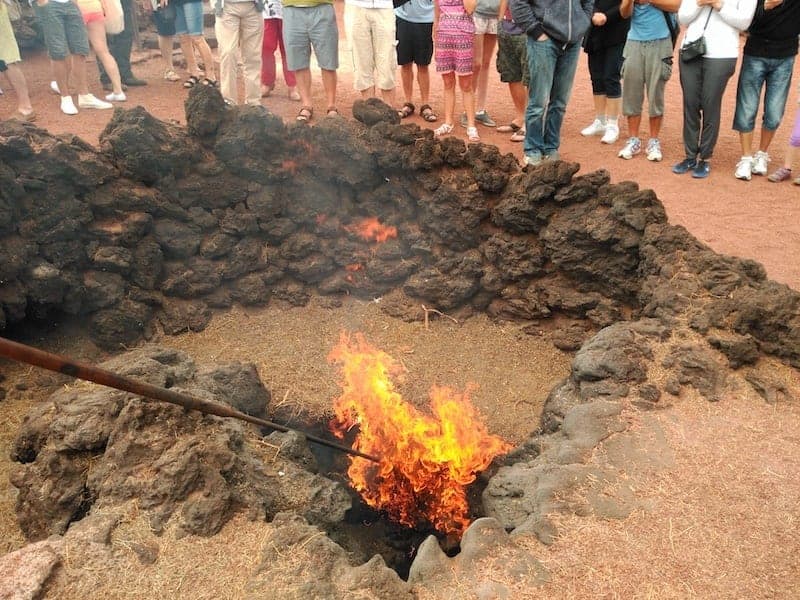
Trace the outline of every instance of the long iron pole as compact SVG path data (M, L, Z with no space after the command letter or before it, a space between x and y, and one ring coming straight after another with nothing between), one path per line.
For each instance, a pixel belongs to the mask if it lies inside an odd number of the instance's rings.
M352 455L376 462L381 462L378 457L364 453L350 447L269 421L252 416L224 405L208 401L186 394L129 378L98 367L79 362L23 344L0 337L0 356L109 387L133 393L147 398L166 402L207 414L237 419L283 432L295 431L305 436L310 441Z

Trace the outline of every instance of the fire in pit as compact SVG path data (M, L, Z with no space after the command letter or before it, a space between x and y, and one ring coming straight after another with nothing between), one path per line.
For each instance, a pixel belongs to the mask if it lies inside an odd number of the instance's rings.
M345 230L358 236L365 240L380 243L396 238L398 233L396 227L382 224L377 217L367 217L349 225L345 226Z
M413 528L429 525L442 534L459 537L470 523L466 486L474 481L477 473L487 468L495 457L511 450L511 444L489 433L469 399L468 390L461 392L445 387L433 386L430 393L430 414L424 414L409 403L395 390L391 377L400 371L401 366L388 354L370 345L361 334L350 335L343 333L338 344L329 355L329 360L339 366L342 377L342 394L335 403L335 416L330 425L334 434L341 438L353 429L358 429L352 447L381 458L379 465L357 457L350 461L348 474L351 484L369 506L386 513L389 519Z

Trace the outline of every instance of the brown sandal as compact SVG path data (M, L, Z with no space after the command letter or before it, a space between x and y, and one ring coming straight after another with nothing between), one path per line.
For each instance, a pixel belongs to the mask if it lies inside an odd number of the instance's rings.
M414 114L416 109L414 104L410 102L405 102L402 107L402 108L398 110L398 114L402 120L403 119L408 118Z
M438 117L429 104L425 104L420 107L420 114L423 119L427 122L433 122L437 121Z
M308 106L303 106L299 111L295 121L302 122L306 122L310 121L313 117L313 108Z

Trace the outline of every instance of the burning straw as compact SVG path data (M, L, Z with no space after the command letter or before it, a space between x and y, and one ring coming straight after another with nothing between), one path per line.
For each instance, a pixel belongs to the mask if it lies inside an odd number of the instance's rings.
M335 417L331 423L332 433L341 438L352 429L358 429L353 445L358 451L380 456L379 465L357 457L351 459L348 475L353 486L370 507L386 512L390 519L413 528L428 523L441 533L461 535L469 524L466 486L475 480L477 473L487 468L495 457L508 451L512 446L500 438L489 433L469 399L468 391L461 392L445 387L433 386L430 393L430 414L424 414L403 399L394 388L391 377L400 371L400 367L390 355L369 345L360 333L352 337L343 333L339 343L329 355L329 361L340 365L342 393L334 405Z

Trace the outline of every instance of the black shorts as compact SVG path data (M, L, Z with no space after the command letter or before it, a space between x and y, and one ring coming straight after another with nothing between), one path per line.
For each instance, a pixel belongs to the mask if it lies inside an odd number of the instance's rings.
M405 65L413 62L418 65L425 66L430 65L433 53L432 23L413 23L400 18L396 18L397 58L398 65Z

